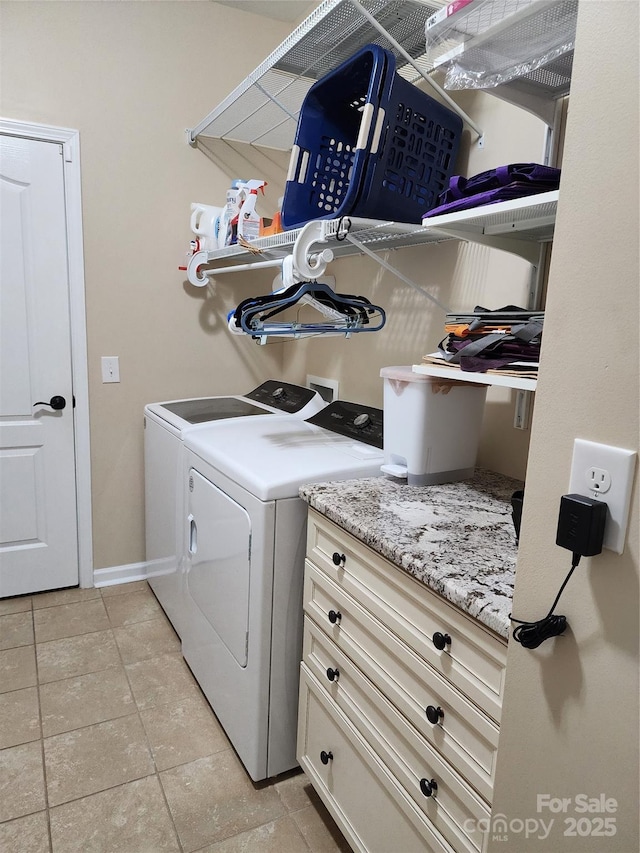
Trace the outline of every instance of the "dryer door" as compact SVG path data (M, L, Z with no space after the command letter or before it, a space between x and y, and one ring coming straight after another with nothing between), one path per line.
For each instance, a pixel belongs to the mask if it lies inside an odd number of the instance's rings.
M251 518L246 510L192 467L189 472L188 520L189 524L189 568L186 578L188 592L210 625L241 667L247 666L250 575Z

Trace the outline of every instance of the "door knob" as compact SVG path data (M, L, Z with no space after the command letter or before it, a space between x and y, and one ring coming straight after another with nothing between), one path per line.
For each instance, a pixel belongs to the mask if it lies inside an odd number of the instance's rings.
M66 404L66 400L63 396L57 395L51 397L50 402L40 401L33 404L34 407L42 405L45 406L50 406L54 410L61 410L65 408Z

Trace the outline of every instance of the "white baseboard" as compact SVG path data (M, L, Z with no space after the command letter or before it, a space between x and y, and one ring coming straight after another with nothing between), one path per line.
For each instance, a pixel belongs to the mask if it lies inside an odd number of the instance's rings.
M143 580L147 579L149 572L149 566L147 562L137 563L99 569L94 569L93 574L94 587L104 587L119 584Z

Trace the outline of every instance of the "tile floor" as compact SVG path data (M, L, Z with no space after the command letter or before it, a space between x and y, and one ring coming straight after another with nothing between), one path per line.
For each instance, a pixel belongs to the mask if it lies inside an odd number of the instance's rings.
M0 850L4 853L170 853L347 853L350 849L302 772L293 772L270 782L255 784L250 780L181 656L179 640L145 581L98 589L70 589L0 601Z

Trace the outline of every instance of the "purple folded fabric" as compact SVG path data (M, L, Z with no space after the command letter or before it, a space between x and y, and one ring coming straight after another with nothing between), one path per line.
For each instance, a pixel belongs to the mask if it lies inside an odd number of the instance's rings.
M531 163L529 164L512 164L484 172L469 178L454 176L450 179L448 188L438 198L438 205L423 215L423 219L444 213L448 213L553 190L558 188L561 173L559 169Z

